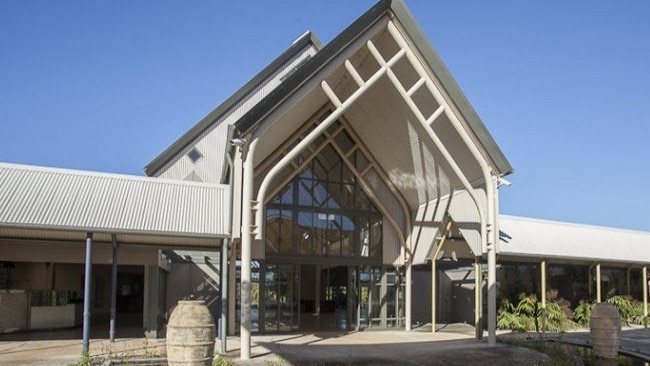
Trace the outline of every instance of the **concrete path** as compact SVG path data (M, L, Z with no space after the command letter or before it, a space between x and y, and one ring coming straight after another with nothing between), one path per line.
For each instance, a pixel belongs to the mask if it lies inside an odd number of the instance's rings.
M477 342L469 335L445 332L432 333L428 332L380 331L363 331L365 332L300 334L291 336L262 336L253 338L252 360L248 361L237 360L238 352L237 342L232 342L235 349L227 354L238 365L397 365L521 365L533 365L548 362L548 358L544 355L527 349L500 344L492 348L485 342Z
M252 338L252 360L239 361L239 337L228 337L228 353L224 356L237 365L338 365L369 364L386 365L390 364L417 365L530 365L547 363L548 359L545 355L526 349L499 344L495 347L488 346L486 342L478 342L473 339L473 327L455 326L433 334L425 327L412 332L392 331L334 332L256 336ZM33 335L26 333L21 335L0 335L0 365L71 365L78 361L81 350L81 339L38 339ZM141 338L119 338L113 345L105 339L93 339L90 346L90 354L99 365L107 357L139 357L144 354L164 354L164 339L148 340Z

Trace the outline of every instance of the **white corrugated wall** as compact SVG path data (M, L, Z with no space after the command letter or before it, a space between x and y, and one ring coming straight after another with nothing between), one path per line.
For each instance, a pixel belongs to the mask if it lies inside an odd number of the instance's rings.
M204 182L219 183L225 159L224 154L226 150L228 126L234 123L265 97L282 82L281 78L303 61L305 58L313 56L316 52L315 47L308 47L298 54L283 67L263 82L249 94L245 96L228 111L213 122L212 126L197 137L194 143L190 144L180 152L154 175L158 177L170 179L183 180L193 172ZM204 156L194 163L185 155L194 147Z
M482 251L480 225L480 217L476 205L470 196L467 191L463 190L455 193L452 200L449 211L452 218L460 230L464 238L472 250L476 255L480 255ZM487 196L485 190L485 185L474 189L475 194L484 211L487 212Z
M445 214L447 211L449 203L449 196L445 196L439 199L433 200L420 206L414 215L415 219L411 236L411 247L413 251L413 264L425 264L429 258L430 253L444 219Z

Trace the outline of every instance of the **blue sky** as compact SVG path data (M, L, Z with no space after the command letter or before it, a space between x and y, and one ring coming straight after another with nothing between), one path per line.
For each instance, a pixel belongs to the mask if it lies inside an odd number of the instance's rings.
M190 1L96 1L0 0L0 161L141 175L145 165L284 50L305 30L312 29L325 44L366 10L374 1ZM614 1L452 1L406 0L408 6L517 172L506 178L514 184L501 190L501 213L650 231L650 196L646 187L650 178L650 39L650 2L644 0Z

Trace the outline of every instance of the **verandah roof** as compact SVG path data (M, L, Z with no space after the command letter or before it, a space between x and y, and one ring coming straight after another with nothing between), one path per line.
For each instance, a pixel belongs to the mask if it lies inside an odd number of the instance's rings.
M176 181L123 175L0 163L0 238L64 240L83 240L86 232L94 232L96 241L110 241L110 234L118 234L118 241L144 244L186 246L216 246L220 238L228 237L229 208L229 187L222 185Z
M512 260L517 261L540 261L544 259L549 259L551 263L607 263L618 266L650 264L650 232L635 231L613 228L536 219L504 215L500 215L499 223L500 229L499 251L500 261Z

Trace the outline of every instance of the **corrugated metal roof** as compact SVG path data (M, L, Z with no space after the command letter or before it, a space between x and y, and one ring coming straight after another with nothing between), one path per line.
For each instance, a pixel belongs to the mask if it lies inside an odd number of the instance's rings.
M650 264L650 232L637 231L595 226L500 215L499 223L500 227L500 257L513 257L535 259L549 258L564 261L604 262L624 264Z
M218 238L228 236L229 186L202 183L175 181L131 176L0 163L0 227L9 228L63 230L139 235L156 235L160 236Z

